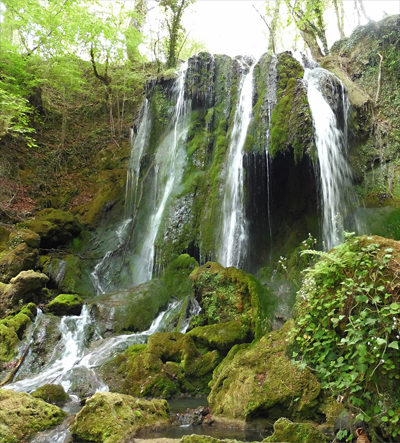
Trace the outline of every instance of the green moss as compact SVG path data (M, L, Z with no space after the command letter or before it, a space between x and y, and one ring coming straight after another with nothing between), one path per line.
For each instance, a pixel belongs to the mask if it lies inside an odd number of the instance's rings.
M46 403L42 399L37 399L25 393L17 393L10 390L0 389L0 441L3 443L19 443L28 439L38 432L51 428L61 423L68 414L57 407Z
M198 266L198 262L187 254L181 254L179 257L172 261L166 269L162 278L161 279L171 294L178 298L182 298L193 293L193 285L189 277L194 268Z
M112 390L140 397L156 397L169 398L181 393L192 394L209 392L208 384L211 378L213 370L221 360L219 353L215 350L202 356L196 347L191 337L177 332L172 333L156 333L151 336L147 345L132 346L123 353L104 366L103 373L106 381Z
M60 385L49 384L45 384L39 388L34 391L31 395L36 398L39 398L43 400L48 403L55 404L64 403L70 399L69 395L65 392L64 388Z
M273 435L263 440L264 442L269 443L277 442L304 443L327 442L328 438L324 435L311 424L307 423L294 423L286 418L280 418L274 425L274 431Z
M169 418L168 413L169 409L168 404L165 400L151 400L151 401L136 399L130 396L105 392L99 392L85 402L86 403L82 410L76 416L75 422L70 428L73 438L86 441L93 441L107 443L119 443L136 434L147 427L165 425L167 424Z
M234 346L223 361L214 371L213 378L210 384L211 392L208 398L209 403L215 415L223 415L224 417L250 421L261 418L273 420L283 416L309 418L313 417L318 404L317 400L320 392L320 385L315 376L308 370L300 371L297 366L292 364L286 354L287 349L292 339L293 322L287 322L280 330L266 335L250 345L238 345Z
M292 56L290 52L286 52L278 55L278 67L277 102L271 116L271 131L270 129L271 142L269 152L273 157L279 152L286 152L289 147L293 149L294 157L296 162L300 160L305 152L308 152L315 156L315 148L314 143L312 118L308 103L306 91L302 83L297 80L303 77L304 70L301 66Z
M60 294L46 306L48 311L60 316L67 315L80 315L81 309L82 311L83 301L79 295L75 294Z
M190 276L195 286L195 296L204 311L209 324L222 323L234 320L242 320L243 315L249 319L252 333L258 338L265 334L270 328L270 319L272 316L276 300L262 285L257 278L250 274L246 274L244 271L233 268L224 268L217 263L208 262L203 266L194 270Z

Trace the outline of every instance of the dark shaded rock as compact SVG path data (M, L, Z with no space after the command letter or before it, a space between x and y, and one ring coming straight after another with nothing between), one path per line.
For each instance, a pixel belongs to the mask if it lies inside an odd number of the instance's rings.
M7 252L0 256L0 281L4 283L8 283L12 278L18 275L21 271L25 271L34 268L36 260L38 253L37 249L32 248L23 242L14 249Z

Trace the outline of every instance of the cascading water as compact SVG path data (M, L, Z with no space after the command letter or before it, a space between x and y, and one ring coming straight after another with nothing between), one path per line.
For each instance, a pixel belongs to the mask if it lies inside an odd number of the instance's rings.
M108 390L107 386L97 376L94 369L118 353L123 352L129 345L146 343L149 337L156 332L166 330L168 313L180 309L181 301L176 301L169 304L166 310L158 315L148 330L140 333L122 335L105 339L100 339L91 344L95 349L88 351L87 329L93 322L88 309L85 305L80 316L66 316L62 318L59 327L61 335L60 343L56 345L55 349L62 348L61 354L40 373L31 377L26 377L4 387L18 392L30 392L47 383L61 384L67 392L71 392L71 386L74 379L74 372L77 368L81 368L88 373L92 387L96 391Z
M175 109L175 113L172 122L172 128L159 147L156 156L154 169L158 172L154 175L157 182L157 190L155 210L151 216L147 226L147 230L143 236L144 239L135 258L133 269L133 279L135 284L143 283L151 279L153 274L155 247L155 242L168 200L172 193L176 184L179 184L182 174L185 161L185 153L183 149L183 143L189 128L189 115L190 107L185 99L185 81L187 66L186 62L181 68L178 79L175 84L175 94L177 98Z
M249 124L251 119L252 109L252 87L253 73L255 65L253 64L242 78L242 85L239 99L234 118L234 125L233 127L227 163L227 177L222 209L223 213L223 223L221 243L218 254L218 260L222 265L226 267L230 266L239 267L243 261L246 251L246 240L247 236L246 221L244 210L243 187L243 150Z
M347 140L347 113L350 106L343 85L334 75L322 68L317 67L313 69L305 68L304 78L308 84L308 99L314 124L317 150L322 208L322 232L325 248L329 250L343 240L343 223L348 222L349 206L355 199L351 186L352 180L352 173L346 158ZM337 103L333 103L333 109L324 96L323 91L327 86L335 92Z

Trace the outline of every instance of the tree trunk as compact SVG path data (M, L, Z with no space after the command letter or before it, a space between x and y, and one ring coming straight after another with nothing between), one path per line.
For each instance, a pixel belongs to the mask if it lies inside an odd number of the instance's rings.
M334 7L337 20L337 25L341 39L345 38L344 27L344 15L343 0L333 0ZM340 9L339 7L340 4Z
M144 29L147 14L148 10L148 0L135 0L134 17L133 15L130 21L129 26L135 29L142 34ZM133 63L135 62L136 58L135 56L138 50L137 45L128 42L126 50L128 59Z

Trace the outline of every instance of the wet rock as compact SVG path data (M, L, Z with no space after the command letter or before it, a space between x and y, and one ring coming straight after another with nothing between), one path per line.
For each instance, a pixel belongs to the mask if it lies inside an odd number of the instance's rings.
M70 315L80 315L82 308L83 304L83 300L76 294L60 294L46 306L47 311L59 316Z
M86 367L82 366L77 366L69 371L68 375L64 376L63 380L71 383L68 391L72 394L77 396L81 399L85 399L93 396L96 392L102 388L104 389L104 383L100 380L99 380L94 371Z
M74 424L69 428L74 439L107 443L121 443L134 436L141 430L148 428L159 426L166 426L169 422L169 408L168 403L164 400L144 400L121 394L115 394L106 392L96 394L88 400L83 408L77 415Z
M176 414L176 423L181 426L186 425L196 425L194 426L205 424L211 424L210 418L210 414L211 410L209 407L201 406L199 408L193 409L188 408L185 412Z
M28 394L24 393L17 393L10 390L0 389L0 441L4 443L12 443L30 438L39 431L51 428L61 423L67 415L67 414L56 406L47 403L40 399L35 398Z
M171 297L167 288L158 280L153 280L133 288L99 296L93 299L91 306L94 313L99 320L102 332L111 331L115 332L126 331L140 332L148 329L159 311L168 304Z

